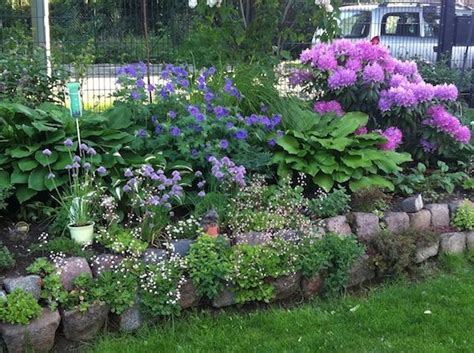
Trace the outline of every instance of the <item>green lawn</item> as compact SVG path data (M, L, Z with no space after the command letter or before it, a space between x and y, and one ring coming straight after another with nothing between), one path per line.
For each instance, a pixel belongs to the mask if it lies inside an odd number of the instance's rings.
M129 352L151 353L166 352L204 352L346 352L474 352L474 269L469 266L450 274L441 274L422 283L399 283L373 289L367 298L347 297L329 301L317 301L290 309L276 308L247 313L228 312L214 313L201 312L188 314L174 322L167 322L155 327L145 328L135 335L108 335L103 337L90 348L90 352L104 353Z

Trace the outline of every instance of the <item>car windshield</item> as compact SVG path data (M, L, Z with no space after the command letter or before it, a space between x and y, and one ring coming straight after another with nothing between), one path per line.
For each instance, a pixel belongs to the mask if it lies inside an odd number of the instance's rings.
M341 38L363 38L368 36L370 28L371 22L371 11L342 11L340 17Z

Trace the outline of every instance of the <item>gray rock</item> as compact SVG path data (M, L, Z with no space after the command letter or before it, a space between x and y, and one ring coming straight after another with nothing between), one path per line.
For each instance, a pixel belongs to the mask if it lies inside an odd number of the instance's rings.
M275 238L280 238L288 242L297 242L301 239L301 235L298 231L291 229L281 229L283 230L276 231L273 236Z
M447 254L459 254L463 253L466 247L466 234L459 232L454 232L450 233L441 234L440 239L441 237L440 248L440 253Z
M41 280L40 276L34 275L27 276L14 278L6 278L4 281L4 286L7 292L10 293L17 289L21 289L26 292L31 293L36 300L40 300L41 288Z
M379 219L376 215L372 213L355 212L351 215L353 215L353 229L359 239L366 241L370 239L374 236L378 234L380 231Z
M69 291L73 289L74 285L74 280L80 275L84 273L90 274L92 277L92 272L86 259L79 257L69 257L71 258L66 258L60 261L57 265L61 279L61 281L65 289Z
M344 236L353 234L352 233L352 231L347 221L347 217L345 216L336 216L334 217L328 218L324 220L325 227L327 231L327 232L331 232Z
M424 262L430 258L433 257L437 255L439 251L439 242L436 242L430 245L426 245L421 247L417 247L415 257L415 263L419 264L420 263Z
M388 230L393 233L397 234L407 230L410 226L410 220L408 214L404 212L387 212L384 216L384 220Z
M423 202L421 194L420 194L407 198L401 202L401 207L404 212L412 213L420 211L423 207Z
M236 234L235 237L235 242L238 246L240 244L255 245L262 245L270 243L272 240L272 235L271 233L261 232L249 232L247 233Z
M45 307L40 317L32 321L27 325L15 325L4 323L0 323L0 332L9 353L21 353L33 351L38 353L41 352L49 352L53 347L57 328L58 329L60 322L60 316L57 310L55 312Z
M445 227L449 226L450 223L449 208L447 204L429 204L424 207L431 212L431 226L436 227Z
M471 231L466 233L466 241L467 249L470 251L474 251L474 231Z
M119 330L125 332L132 332L138 330L143 324L143 319L138 305L134 305L133 307L126 309L123 313L118 316L118 322Z
M408 213L410 220L410 227L416 230L425 230L430 228L431 222L431 215L430 211L426 210L421 210L421 211L414 213Z
M194 242L193 240L187 239L182 239L180 240L172 241L171 243L172 249L172 253L176 254L182 257L184 257L189 253L190 247Z
M463 202L463 200L454 200L448 204L450 218L453 218L455 215L458 209Z
M230 287L225 287L217 297L213 299L212 304L213 307L218 308L234 305L236 302L235 294L232 292Z
M4 301L7 300L7 295L5 291L1 290L0 291L0 301Z
M180 300L179 300L181 308L184 309L197 306L198 305L200 301L200 297L197 291L197 290L190 279L186 279L180 288Z
M105 323L110 308L104 304L92 304L84 313L76 310L61 311L63 333L66 339L73 341L87 341L94 338Z
M323 277L319 274L317 274L311 277L303 277L301 283L301 291L304 298L309 299L310 299L319 294L322 290L324 285L324 281Z
M275 289L275 300L282 300L290 297L294 294L299 290L301 281L301 277L302 277L300 272L296 272L296 273L284 276L282 276L272 280L271 283Z
M161 262L166 259L167 259L168 255L167 256L167 251L163 249L151 248L147 248L142 255L142 261L146 264L150 265L157 264Z
M91 263L91 270L95 278L99 276L105 272L112 272L117 270L123 259L123 257L119 255L109 254L99 254Z
M348 278L347 287L352 287L357 286L361 284L374 278L375 276L375 272L372 266L370 259L368 255L363 255L355 262L349 272Z

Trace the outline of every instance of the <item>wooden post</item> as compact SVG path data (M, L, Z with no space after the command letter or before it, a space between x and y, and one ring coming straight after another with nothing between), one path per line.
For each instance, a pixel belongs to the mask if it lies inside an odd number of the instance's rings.
M50 32L49 19L49 0L31 0L31 11L32 27L33 41L34 45L40 48L44 51L44 63L47 70L47 74L51 76L52 71L51 54Z
M454 42L455 24L455 0L442 0L441 8L440 31L438 39L438 51L437 60L447 59L447 62L449 66L451 65L453 42Z

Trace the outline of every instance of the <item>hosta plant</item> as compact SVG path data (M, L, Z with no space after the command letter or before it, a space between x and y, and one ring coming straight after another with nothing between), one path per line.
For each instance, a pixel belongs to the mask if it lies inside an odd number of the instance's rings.
M393 184L384 176L401 170L400 164L412 160L408 153L399 153L383 147L389 142L386 137L378 133L359 133L359 129L365 126L368 121L368 115L361 113L348 113L339 117L334 114L319 115L311 112L301 110L300 115L305 124L293 129L287 130L285 135L276 141L281 150L275 153L273 160L278 166L278 175L284 176L299 172L309 176L314 183L322 188L327 192L336 184L348 183L351 190L356 190L361 188L375 185L393 189Z

